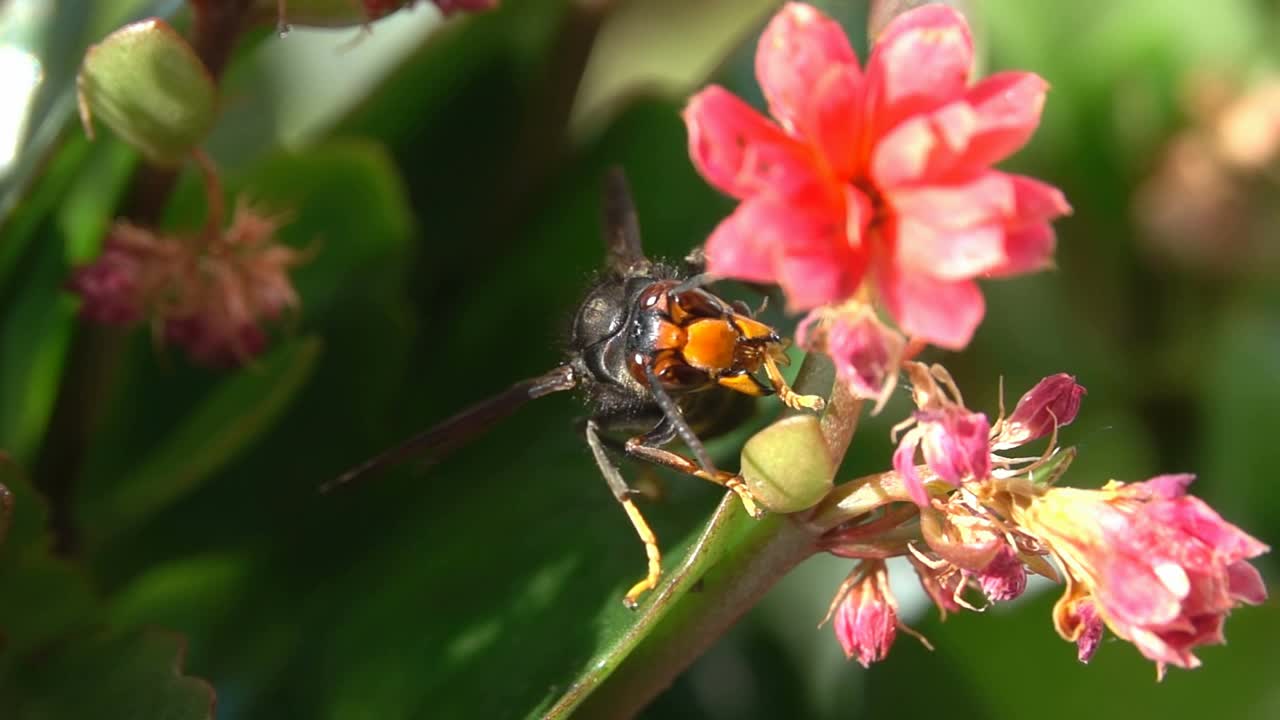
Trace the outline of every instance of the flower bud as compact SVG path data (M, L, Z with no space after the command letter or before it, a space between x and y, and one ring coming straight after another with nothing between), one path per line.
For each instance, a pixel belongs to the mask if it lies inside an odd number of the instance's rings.
M997 450L1019 446L1049 434L1055 428L1070 424L1075 418L1086 390L1071 375L1060 373L1045 378L1020 398L1012 414L999 423L992 447Z
M897 605L888 584L888 575L883 561L864 561L835 599L831 614L834 633L848 659L856 659L865 668L884 658L895 640L898 622Z
M820 422L816 416L806 413L783 418L757 433L744 445L740 460L741 474L752 496L765 508L774 513L792 513L812 507L832 490L836 468L821 431Z
M217 111L217 89L212 76L186 40L161 19L151 18L125 26L89 48L85 55L77 80L79 111L87 134L93 135L93 120L98 119L154 163L171 166L180 164L203 140L212 127Z

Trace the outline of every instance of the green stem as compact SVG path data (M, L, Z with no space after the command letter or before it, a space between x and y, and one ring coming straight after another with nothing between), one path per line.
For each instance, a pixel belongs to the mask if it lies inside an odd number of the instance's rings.
M892 502L912 502L900 475L895 470L864 476L836 486L830 494L820 502L811 515L810 523L823 532Z

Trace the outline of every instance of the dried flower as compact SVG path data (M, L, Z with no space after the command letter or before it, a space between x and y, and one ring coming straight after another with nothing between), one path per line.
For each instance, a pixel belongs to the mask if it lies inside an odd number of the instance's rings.
M302 261L303 253L275 242L280 217L265 215L244 202L238 206L230 226L220 233L190 237L162 235L124 223L114 225L96 262L75 271L69 286L83 298L82 315L96 322L129 326L150 318L165 342L183 347L196 362L215 367L235 367L266 350L268 338L261 324L277 319L285 312L300 303L289 276L291 269Z
M898 16L878 38L864 73L838 24L807 4L789 3L777 13L760 40L755 69L775 124L720 87L712 86L694 96L685 112L692 160L709 183L744 202L706 241L707 269L716 275L781 284L794 311L843 302L867 282L903 331L948 348L965 347L985 310L975 279L1035 271L1048 265L1055 240L1048 221L1070 211L1059 190L1032 179L991 170L990 166L1022 147L1038 124L1047 84L1032 73L1002 73L969 87L974 52L966 22L954 9L939 5L924 6Z
M97 261L74 271L67 286L82 297L80 315L86 319L103 324L125 326L139 322L153 310L153 305L162 300L167 279L181 262L182 248L157 237L151 232L125 222L118 222L109 231Z
M1011 517L1018 525L1042 541L1067 574L1068 590L1055 606L1054 619L1059 634L1079 644L1083 659L1096 647L1090 613L1096 613L1116 635L1135 644L1145 656L1157 662L1161 675L1167 663L1190 669L1201 664L1192 651L1203 644L1223 643L1222 625L1229 611L1241 603L1259 604L1267 595L1258 571L1245 561L1268 551L1267 546L1227 522L1200 500L1184 493L1192 475L1167 475L1128 485L1114 481L1100 490L1052 488L1011 506Z

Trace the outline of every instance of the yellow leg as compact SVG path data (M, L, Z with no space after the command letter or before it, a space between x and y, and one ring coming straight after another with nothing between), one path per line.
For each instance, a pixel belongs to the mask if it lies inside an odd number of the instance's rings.
M780 400L788 407L792 409L806 409L816 411L821 411L826 404L821 397L813 395L802 395L794 392L783 377L775 359L770 356L765 356L764 363L766 373Z
M626 594L623 600L625 606L633 610L638 604L638 598L645 593L655 588L661 575L661 555L657 542L657 538L639 510L629 498L621 502L634 528L645 546L648 559L648 572L646 577L634 585Z
M638 438L633 438L626 443L626 450L630 455L724 486L737 494L748 514L755 518L761 518L764 513L756 504L752 495L740 476L723 471L708 473L691 460L679 454L666 450L646 445Z

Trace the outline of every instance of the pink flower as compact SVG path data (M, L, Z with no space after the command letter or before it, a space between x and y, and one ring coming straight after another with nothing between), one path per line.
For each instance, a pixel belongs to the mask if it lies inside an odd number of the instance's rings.
M918 411L913 415L918 425L905 434L893 456L893 465L902 477L913 501L922 506L929 505L928 495L917 469L915 460L918 448L922 449L925 462L939 479L957 487L967 480L982 480L991 474L991 460L989 440L990 425L985 415L967 411L959 406L931 411Z
M998 423L993 440L993 449L999 450L1024 445L1048 434L1055 428L1070 424L1075 419L1086 389L1077 383L1072 375L1061 373L1045 378L1020 398L1012 414Z
M1162 674L1166 663L1192 669L1201 663L1192 652L1199 645L1223 643L1222 627L1228 613L1240 603L1259 604L1267 597L1259 572L1246 561L1268 551L1268 547L1227 522L1200 500L1184 493L1192 475L1166 475L1130 485L1113 482L1097 491L1053 487L1026 503L1014 503L1010 509L1015 523L1044 543L1068 575L1068 588L1053 612L1058 632L1066 639L1080 643L1082 657L1090 654L1096 642L1080 640L1093 632L1089 612L1095 612L1116 635L1135 644L1142 654L1157 662Z
M945 5L929 5L901 14L879 35L864 73L840 26L809 5L789 3L778 12L759 41L755 69L775 123L720 87L711 86L692 98L685 112L691 159L709 183L743 202L707 239L708 270L715 275L782 285L792 311L845 301L867 282L903 331L952 350L966 345L984 313L984 301L974 279L1023 273L1047 267L1055 241L1049 221L1070 211L1059 190L1032 179L989 169L1025 144L1038 124L1047 85L1036 74L1003 72L969 87L974 51L965 18Z
M832 619L834 633L848 659L856 659L865 668L885 657L893 643L898 625L897 603L889 587L887 569L882 561L863 561L837 593L827 617Z

